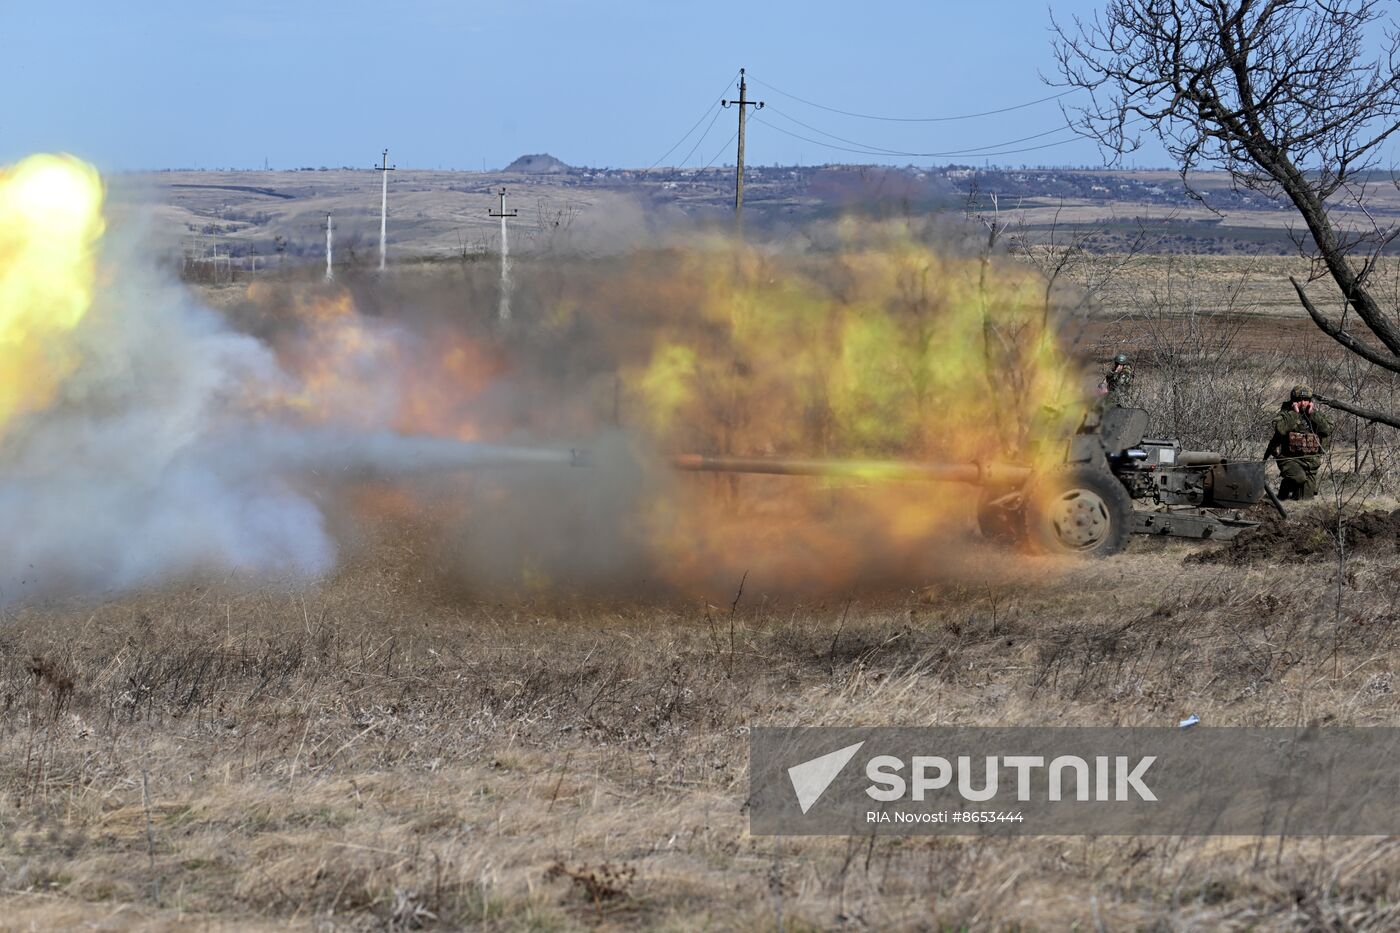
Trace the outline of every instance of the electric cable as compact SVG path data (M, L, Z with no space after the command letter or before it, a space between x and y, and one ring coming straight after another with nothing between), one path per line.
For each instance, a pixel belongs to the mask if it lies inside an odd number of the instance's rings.
M865 155L895 155L911 157L941 157L964 156L987 157L1022 153L1041 150L1076 142L1083 138L1076 133L1070 138L1035 146L1021 148L993 150L987 149L969 149L919 153L887 150L874 150L866 148L853 148L835 145L796 133L762 119L756 115L751 118L767 127L794 138L830 149ZM1067 127L1063 129L1073 132L1072 128Z
M1015 139L943 153L918 153L889 149L832 134L804 122L770 105L765 110L770 111L808 130L838 141L866 149L871 150L871 154L880 154L904 156L948 155L977 154L984 150L998 149L1072 130L1068 125Z
M705 130L680 162L679 167L683 167L689 164L691 158L709 135L722 112L720 108L716 107L714 115Z
M705 114L709 112L709 106L702 113L689 130L646 170L649 171L657 166L674 152L695 130L703 122ZM733 78L738 76L737 70L726 83L725 88L727 89L733 82Z
M1064 97L1079 89L1074 88L1024 103L976 113L930 117L899 117L865 114L824 105L790 93L748 74L748 79L781 95L822 110L856 118L887 122L909 122L913 123L948 122L972 119L1001 114L1024 109Z
M715 156L703 167L699 171L702 173L712 166L736 139L738 135L738 130L736 129L727 142L717 151Z

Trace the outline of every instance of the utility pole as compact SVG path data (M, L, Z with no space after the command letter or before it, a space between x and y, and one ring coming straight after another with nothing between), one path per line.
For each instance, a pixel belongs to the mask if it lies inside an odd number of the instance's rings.
M396 166L389 166L387 158L388 152L387 148L383 150L381 166L376 167L382 174L381 221L379 260L379 272L384 273L386 266L387 199L387 186L388 172L395 170Z
M746 90L745 69L741 67L739 85L740 95L738 101L722 100L722 106L726 108L734 104L738 109L738 120L735 206L736 224L742 225L742 215L744 184L744 164L747 108L754 107L756 111L764 107L764 101L753 102L747 99Z
M500 219L501 229L501 276L498 318L503 321L511 319L510 296L511 287L510 276L509 253L506 220L518 216L518 210L506 211L504 204L506 189L502 187L499 193L499 208L496 212L488 210L488 216Z
M333 268L333 219L332 214L328 212L326 215L326 260L325 281L330 282L334 281Z

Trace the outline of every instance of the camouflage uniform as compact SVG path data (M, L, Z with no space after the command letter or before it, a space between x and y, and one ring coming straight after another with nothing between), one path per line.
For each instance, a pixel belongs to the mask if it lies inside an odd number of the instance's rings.
M1103 384L1106 391L1104 407L1128 407L1131 401L1134 375L1129 356L1121 353L1115 356L1112 367L1105 375Z
M1330 419L1315 408L1309 412L1294 410L1295 402L1312 401L1312 393L1306 385L1295 386L1288 401L1284 402L1274 420L1274 435L1267 455L1277 459L1281 477L1279 495L1281 499L1311 499L1318 493L1318 474L1322 461L1322 454L1329 448L1333 425Z

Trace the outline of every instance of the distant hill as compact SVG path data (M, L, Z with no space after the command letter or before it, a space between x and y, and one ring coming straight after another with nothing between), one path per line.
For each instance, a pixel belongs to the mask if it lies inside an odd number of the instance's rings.
M573 171L572 167L549 154L528 154L518 158L503 170L509 173L544 174L545 175L566 174Z

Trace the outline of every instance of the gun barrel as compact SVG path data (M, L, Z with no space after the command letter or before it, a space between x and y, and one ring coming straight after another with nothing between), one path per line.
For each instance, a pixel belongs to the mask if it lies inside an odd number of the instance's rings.
M817 476L885 481L918 481L955 482L982 486L1017 487L1025 484L1032 472L1030 468L991 463L949 464L914 461L793 459L779 458L750 458L693 454L682 454L672 458L672 466L683 471Z

